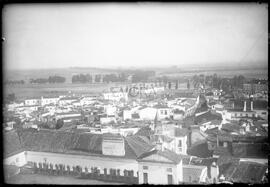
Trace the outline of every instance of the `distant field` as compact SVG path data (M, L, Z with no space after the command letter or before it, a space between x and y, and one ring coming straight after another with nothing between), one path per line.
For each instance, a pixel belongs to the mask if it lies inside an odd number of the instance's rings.
M174 72L159 72L159 75L163 76L176 77L186 77L186 78L194 76L195 74L199 75L200 74L209 75L213 75L215 72L218 76L230 78L236 75L242 75L247 78L264 78L264 79L268 78L268 70L267 68L265 69L244 69L226 70L196 70L192 71Z
M111 88L109 87L117 86L117 84L79 84L65 83L63 84L33 84L15 85L13 86L9 85L4 87L4 92L6 95L11 93L15 93L16 97L20 99L30 98L32 97L51 96L65 94L69 93L68 92L84 94L99 93L101 93L107 89Z
M58 75L66 77L66 83L62 84L46 84L34 85L26 83L27 84L13 86L9 85L4 87L4 94L14 93L18 99L22 99L34 97L47 96L59 95L68 93L68 92L85 94L94 93L100 93L106 89L119 85L119 83L111 84L72 84L71 81L72 75L80 73L88 73L92 75L97 74L101 74L116 73L117 70L104 69L88 68L64 68L66 69L36 70L4 71L4 77L10 80L24 80L28 82L30 78L47 78L52 75ZM176 69L173 68L169 69L156 69L156 76L165 76L177 78L185 83L179 85L179 89L186 89L186 78L190 78L196 74L213 75L215 72L218 76L225 77L232 77L236 75L242 75L248 78L268 78L268 68L253 68L255 69L247 68L237 68L224 69L206 68Z
M107 184L118 185L122 183L109 183L101 181L84 179L78 179L70 177L62 176L51 176L35 174L19 174L15 176L6 181L5 182L9 184L70 184L68 185L72 184L97 185L105 185Z

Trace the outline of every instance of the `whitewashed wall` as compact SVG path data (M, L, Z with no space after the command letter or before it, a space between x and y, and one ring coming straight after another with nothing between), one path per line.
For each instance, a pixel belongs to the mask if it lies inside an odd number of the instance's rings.
M54 164L60 164L69 165L70 167L78 165L81 166L83 171L84 171L86 166L90 171L91 167L97 167L101 169L101 173L103 173L103 169L106 168L108 173L110 168L115 169L120 169L120 173L122 176L125 169L130 170L134 170L134 175L137 176L138 166L138 164L136 160L131 159L127 159L120 157L114 157L92 156L76 155L68 154L52 153L40 152L36 152L28 151L26 156L26 160L28 161L37 162L42 162L42 164L45 160L46 158L46 162Z
M177 165L173 164L147 162L139 162L139 184L143 184L143 173L148 173L148 183L151 184L168 184L168 176L170 173L173 177L173 184L178 184L178 182L181 178L182 177L178 175L181 175L181 167L177 167ZM172 172L168 172L167 170L168 168L172 168ZM143 166L148 166L148 169L143 169Z
M15 165L19 167L20 167L26 164L27 162L25 154L25 151L23 151L19 153L11 156L5 159L4 160L4 164L7 165Z

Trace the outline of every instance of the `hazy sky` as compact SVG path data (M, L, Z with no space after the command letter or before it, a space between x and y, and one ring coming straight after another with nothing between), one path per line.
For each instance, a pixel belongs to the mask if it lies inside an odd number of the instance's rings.
M268 58L268 6L264 4L249 3L233 4L193 4L173 3L169 4L159 3L104 4L48 4L10 5L4 7L3 28L4 46L4 61L8 69L45 68L64 67L104 67L157 66L176 65L180 67L186 64L210 65L239 64L267 64Z

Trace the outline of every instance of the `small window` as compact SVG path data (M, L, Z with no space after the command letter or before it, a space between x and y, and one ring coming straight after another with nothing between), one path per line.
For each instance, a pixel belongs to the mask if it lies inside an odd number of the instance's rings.
M163 111L165 112L165 115L167 115L167 110Z
M145 170L148 170L148 166L143 166L144 171Z
M182 147L182 140L179 140L178 145L178 147Z
M248 114L246 114L246 117L248 117Z
M167 168L167 172L172 172L172 168Z
M263 115L264 115L268 114L265 112L260 113Z

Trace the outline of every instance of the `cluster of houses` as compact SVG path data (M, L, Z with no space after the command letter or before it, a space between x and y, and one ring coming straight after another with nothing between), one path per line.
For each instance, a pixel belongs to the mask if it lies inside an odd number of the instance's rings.
M19 133L12 127L13 121L8 121L6 126L5 139L4 164L13 166L22 167L28 163L47 163L52 164L54 168L59 164L71 167L80 167L82 172L87 172L93 167L99 168L101 175L108 171L118 170L120 175L125 175L125 170L131 170L138 183L161 184L206 183L237 182L260 183L264 181L268 172L267 166L269 146L267 142L268 134L268 101L252 99L242 100L236 99L232 96L215 89L206 90L200 94L187 96L175 95L167 97L164 88L154 87L154 92L147 91L148 97L142 97L143 94L131 95L128 91L106 92L99 96L73 96L46 97L27 99L24 103L7 105L7 109L20 119L24 129ZM64 125L59 129L44 129L39 124L58 119L63 119ZM250 181L245 178L251 171L255 172L256 168L260 173ZM234 172L244 167L240 176ZM152 93L151 98L148 93Z

